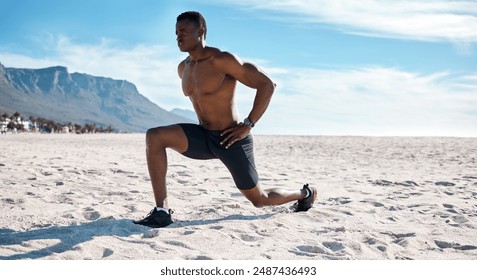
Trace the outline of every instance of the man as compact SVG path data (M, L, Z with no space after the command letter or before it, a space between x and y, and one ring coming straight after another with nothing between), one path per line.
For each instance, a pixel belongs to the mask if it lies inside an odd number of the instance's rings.
M178 65L178 74L182 81L183 92L191 100L200 124L180 124L150 129L146 133L147 160L156 206L145 218L134 223L152 227L166 227L173 222L171 216L172 211L168 208L166 183L167 161L166 148L170 148L188 157L196 159L220 159L229 170L239 190L254 206L259 207L271 205L278 205L298 200L295 204L295 211L306 211L312 207L317 195L317 191L306 184L301 190L289 191L274 189L262 190L258 183L258 175L254 164L252 129L266 111L274 91L275 85L269 77L252 64L240 61L235 55L207 46L205 41L207 29L205 20L199 12L185 12L177 17L176 29L177 43L180 50L190 55ZM257 90L252 110L244 121L240 123L234 102L234 95L237 81Z

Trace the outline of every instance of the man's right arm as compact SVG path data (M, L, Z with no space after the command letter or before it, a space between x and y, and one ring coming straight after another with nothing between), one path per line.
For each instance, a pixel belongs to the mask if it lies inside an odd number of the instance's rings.
M182 79L182 75L184 71L185 65L185 60L183 60L180 64L179 62L178 69L178 74L181 79Z

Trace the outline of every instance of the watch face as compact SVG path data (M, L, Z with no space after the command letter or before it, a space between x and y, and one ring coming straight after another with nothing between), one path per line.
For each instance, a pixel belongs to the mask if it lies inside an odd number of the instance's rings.
M244 124L247 126L254 127L254 124L251 122L249 118L245 118L247 119L244 119Z

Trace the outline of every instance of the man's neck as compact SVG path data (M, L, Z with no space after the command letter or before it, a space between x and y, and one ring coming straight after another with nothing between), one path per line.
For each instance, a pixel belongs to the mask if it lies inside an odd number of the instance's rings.
M201 43L203 44L197 46L195 50L189 51L189 57L190 61L197 62L199 62L208 58L209 56L207 51L207 47L205 46L205 42Z

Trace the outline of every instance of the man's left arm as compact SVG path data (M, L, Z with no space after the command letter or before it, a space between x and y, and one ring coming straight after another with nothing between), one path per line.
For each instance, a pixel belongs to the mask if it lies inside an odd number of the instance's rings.
M225 73L230 75L243 84L251 88L257 89L252 109L247 117L254 123L257 123L260 119L267 109L274 91L276 85L272 81L267 75L254 65L250 63L244 63L234 56L226 52L218 61L218 68ZM251 127L241 123L235 127L225 130L221 135L227 135L223 142L228 148L235 142L245 138L250 133Z

